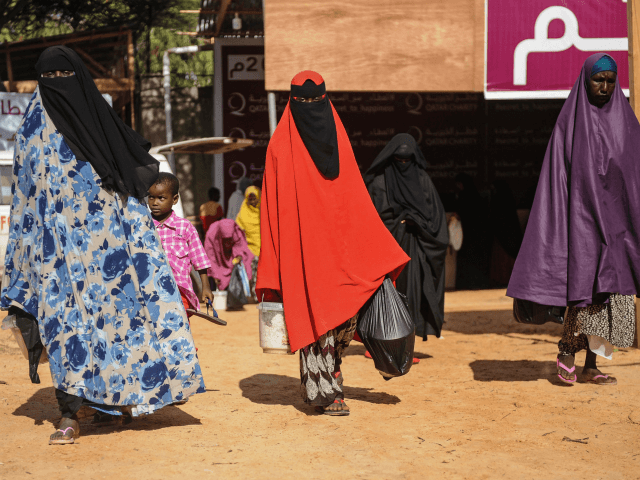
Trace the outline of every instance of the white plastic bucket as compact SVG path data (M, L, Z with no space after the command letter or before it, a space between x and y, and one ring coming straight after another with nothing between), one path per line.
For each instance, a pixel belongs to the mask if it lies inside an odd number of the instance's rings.
M273 354L292 354L289 342L289 338L284 316L283 304L274 302L262 302L258 304L259 314L259 323L260 345L264 353Z
M224 291L214 291L213 294L214 298L213 303L213 308L217 311L226 311L227 307L227 296L228 292Z

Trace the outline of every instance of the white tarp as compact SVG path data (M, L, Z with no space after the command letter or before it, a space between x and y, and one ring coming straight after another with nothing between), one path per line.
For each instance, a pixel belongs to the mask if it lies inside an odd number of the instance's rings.
M31 93L16 93L0 92L0 150L8 150L12 151L14 147L14 138L25 111L33 94ZM107 94L102 94L106 101L112 106L112 97Z

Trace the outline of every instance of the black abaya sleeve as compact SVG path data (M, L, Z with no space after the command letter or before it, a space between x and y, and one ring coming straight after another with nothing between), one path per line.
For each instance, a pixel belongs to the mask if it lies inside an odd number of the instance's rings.
M387 195L384 174L380 174L374 178L374 179L367 187L373 203L384 224L391 232L394 225L398 221L402 220L402 218L397 219L387 199Z

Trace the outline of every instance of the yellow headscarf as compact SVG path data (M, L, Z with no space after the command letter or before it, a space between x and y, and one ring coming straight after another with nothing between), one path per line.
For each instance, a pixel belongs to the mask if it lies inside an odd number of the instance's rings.
M260 232L260 200L261 196L260 189L254 186L250 186L245 191L245 198L243 202L239 213L236 219L236 223L245 233L249 249L254 255L259 256L261 243ZM248 204L248 198L253 193L258 199L258 203L255 207Z

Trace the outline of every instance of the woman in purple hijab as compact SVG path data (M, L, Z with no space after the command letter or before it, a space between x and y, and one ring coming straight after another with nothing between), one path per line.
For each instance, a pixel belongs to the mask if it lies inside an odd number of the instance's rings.
M235 259L242 261L247 273L248 277L252 279L252 274L251 267L254 256L249 249L244 233L233 219L222 219L211 225L206 234L204 245L205 251L211 263L211 267L208 271L208 276L213 278L220 290L226 290L229 284Z
M575 353L585 348L587 354L582 374L585 382L610 385L617 383L615 378L603 374L596 366L596 354L610 358L614 347L629 347L633 342L635 331L634 295L638 295L640 284L640 126L617 80L617 67L613 59L606 54L600 53L588 57L576 82L560 113L546 152L534 201L524 238L507 290L507 296L547 305L568 307L557 363L558 377L565 383L575 383Z

